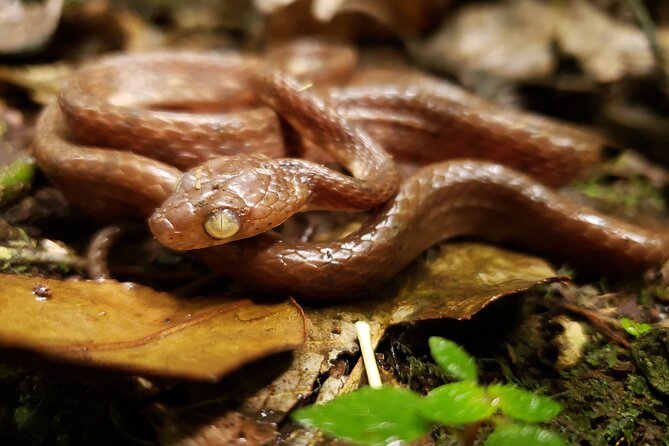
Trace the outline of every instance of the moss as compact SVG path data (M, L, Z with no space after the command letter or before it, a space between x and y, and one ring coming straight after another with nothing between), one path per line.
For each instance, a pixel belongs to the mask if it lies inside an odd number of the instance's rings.
M559 397L564 407L563 412L553 423L553 429L560 431L571 443L595 446L616 444L621 445L666 445L669 440L668 409L664 404L652 391L644 377L634 372L629 350L603 343L593 347L578 366L563 373L561 381L556 384L562 387Z
M386 353L384 355L384 367L393 372L398 380L406 384L412 389L419 392L425 393L431 389L447 382L447 378L441 368L435 364L425 348L414 343L411 339L407 339L402 332L391 331L390 335L387 339L389 343Z
M632 445L669 446L669 405L649 384L641 369L636 366L629 350L611 343L591 329L592 339L581 361L571 369L559 371L555 367L556 350L552 342L558 328L549 322L559 310L559 301L548 299L539 291L527 297L516 315L515 324L493 328L484 315L466 323L423 324L402 330L390 330L384 342L385 365L401 381L409 384L414 390L426 391L443 383L445 379L431 359L426 348L427 332L433 334L448 325L451 334L456 333L464 340L463 344L477 358L482 382L514 382L527 389L552 396L563 405L563 412L549 425L550 429L561 434L571 444L587 446ZM451 429L439 429L432 433L437 445L450 445L457 441ZM480 349L476 339L477 335L492 350ZM500 313L497 308L494 315L499 319ZM498 342L489 342L493 335ZM485 435L476 435L481 440ZM477 440L474 444L483 444Z
M639 336L631 346L631 350L635 363L640 370L654 389L665 396L669 396L669 330L665 329L655 329L646 332Z
M112 400L91 386L75 381L47 378L20 368L0 366L0 444L6 445L17 444L29 446L42 445L95 444L99 445L126 444L128 440L113 425L108 414L108 407Z
M662 192L645 177L630 175L622 178L611 174L605 166L599 175L593 176L583 182L574 184L572 188L586 196L599 202L599 206L607 210L613 211L618 209L627 215L633 216L648 212L663 214L667 208L666 202Z

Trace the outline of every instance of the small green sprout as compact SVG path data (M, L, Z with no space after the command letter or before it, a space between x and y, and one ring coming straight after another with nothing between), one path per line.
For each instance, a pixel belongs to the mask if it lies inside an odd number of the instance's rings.
M23 191L27 190L31 184L36 170L34 158L27 156L22 156L5 166L0 166L0 205L6 204L18 196Z
M423 397L410 390L388 386L377 389L366 387L321 405L314 405L297 410L293 415L295 421L318 428L336 437L361 444L377 445L402 444L426 435L435 423L463 429L472 424L491 423L495 428L485 441L485 446L509 446L513 445L538 446L562 446L567 445L559 435L534 424L551 421L560 411L562 406L550 398L507 384L495 384L486 387L478 383L477 370L474 359L463 349L453 342L439 337L430 337L429 342L431 353L436 363L450 376L459 381L437 387Z
M640 323L628 318L621 318L619 322L621 326L626 332L635 337L637 337L642 334L648 331L652 328L650 324L644 323Z

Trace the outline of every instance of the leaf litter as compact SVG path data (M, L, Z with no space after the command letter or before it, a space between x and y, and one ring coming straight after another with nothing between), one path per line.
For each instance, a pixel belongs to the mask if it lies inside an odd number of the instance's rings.
M474 72L486 72L503 78L524 81L548 77L557 69L560 54L573 57L588 76L599 82L612 82L628 77L648 74L656 70L655 60L646 37L638 27L612 18L586 0L577 0L555 3L532 0L509 0L495 3L471 3L449 16L437 32L423 42L412 42L411 48L419 61L435 69L462 75ZM666 45L669 41L669 29L659 29L657 38Z
M544 260L485 245L468 243L441 246L426 259L419 261L392 284L373 295L364 296L357 302L321 307L304 307L308 323L308 338L305 347L294 354L288 366L271 382L245 398L241 404L244 413L271 413L279 420L295 406L312 395L316 383L317 401L324 402L358 387L363 378L361 361L355 359L349 374L334 367L341 356L357 355L358 347L353 324L358 320L366 320L371 324L374 346L378 343L387 328L394 325L443 318L467 319L496 299L514 294L540 284L560 279ZM230 388L240 388L238 383L225 386L220 394L210 390L202 404L209 400L216 406L216 397L225 399L219 406L227 407L231 397ZM434 281L421 284L422 299L411 298L415 285L412 280L416 269ZM448 289L440 287L446 280L461 284ZM212 421L218 423L232 415L228 412ZM293 435L312 435L299 428ZM249 380L246 373L241 379Z
M357 348L351 325L359 318L370 320L374 329L374 338L377 343L389 326L443 318L468 319L495 300L541 283L563 279L544 262L539 259L482 245L456 244L433 249L422 259L416 262L397 280L383 289L365 296L363 303L346 303L327 308L305 308L309 337L304 347L282 361L270 358L269 362L264 362L270 383L251 395L241 395L243 413L232 409L220 417L222 410L216 410L216 398L230 399L236 393L229 389L217 396L208 393L213 388L204 386L206 398L191 392L192 401L212 401L214 415L210 417L189 419L190 407L163 406L166 424L160 425L158 415L153 421L163 443L204 444L232 439L265 442L277 436L276 426L258 425L256 418L246 413L277 413L278 417L311 395L316 387L318 401L330 399L342 392L358 386L362 379L361 365L354 365ZM580 63L587 74L606 82L647 73L653 68L646 50L635 51L643 45L636 29L628 27L631 33L626 41L609 47L606 53L592 55L586 45L569 46L570 41L563 44ZM118 357L112 356L118 346L125 345L130 350L143 344L136 339L161 339L160 346L167 342L162 337L167 332L158 330L155 338L139 329L131 339L104 341L110 349L92 353L96 363L84 365L105 368L116 360L124 361L135 355L118 348ZM49 86L51 76L57 86L59 69L51 71L46 65L45 78L38 71L34 77L29 71L12 73L5 81L33 91L33 101L47 102L55 87ZM142 26L142 21L119 14L118 19L129 43L127 49L161 46L171 39L154 39L156 28ZM546 41L541 38L527 44L534 44L538 62L528 70L521 62L509 64L521 78L549 76L556 67L552 52L546 53ZM591 15L604 39L624 24L608 17L583 2L567 2L567 13L572 8L583 8L579 14ZM414 35L426 22L419 18L412 24L394 23L397 17L379 15L375 18L400 36ZM59 361L84 361L80 358L67 357L81 344L81 339L68 339L63 349L54 348L46 353L39 350L38 355ZM349 2L333 2L334 9L321 11L321 19L332 19L336 22L351 12ZM61 294L52 292L55 288L36 282L30 290L32 298L48 302ZM212 370L220 370L221 365L213 362L198 371L200 378L189 375L189 379L213 379ZM243 382L258 374L257 362L239 370ZM356 7L358 14L374 16L377 9L372 0L369 7ZM215 377L228 375L221 385L233 379L228 373L253 358L248 357ZM254 302L247 301L245 309L254 314L264 314ZM173 372L163 370L141 371L156 376L167 376ZM610 62L617 69L605 73L597 71ZM93 287L93 283L72 281L74 287ZM290 313L295 314L300 309L293 302L273 305L292 305ZM211 308L232 304L221 301L211 301ZM136 371L139 363L115 370ZM470 267L478 272L475 278L462 270ZM218 436L207 432L207 426L215 426ZM180 426L185 429L173 436L167 434ZM582 24L572 23L574 30L582 33ZM470 68L461 58L455 66ZM515 2L501 2L511 9ZM135 318L131 304L126 310ZM609 58L608 62L598 60L597 56ZM516 17L522 21L533 14ZM185 349L187 342L183 340L180 348ZM96 300L98 291L90 291ZM276 6L277 13L282 13L281 6ZM407 22L411 21L409 14L405 14ZM539 22L538 14L531 17ZM160 412L158 404L154 415ZM433 59L436 64L444 61ZM265 354L259 352L256 359ZM347 362L354 370L348 370ZM494 74L504 76L500 71ZM146 324L137 320L138 325ZM158 301L164 303L162 296Z

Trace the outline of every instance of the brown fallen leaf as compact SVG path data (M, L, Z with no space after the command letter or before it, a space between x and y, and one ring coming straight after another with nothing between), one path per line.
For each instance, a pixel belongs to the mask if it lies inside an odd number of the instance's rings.
M301 347L305 339L305 321L301 308L292 300L274 304L259 304L247 299L216 298L182 299L139 285L109 281L101 282L67 281L0 274L0 347L5 360L12 361L17 353L28 353L32 359L55 361L125 373L179 379L215 381L246 363L269 354Z
M650 74L655 70L655 60L646 37L639 28L611 17L586 0L572 0L561 2L544 2L536 0L508 0L503 2L467 4L446 20L439 29L427 41L420 43L413 42L409 47L418 61L434 69L455 73L462 76L474 73L487 73L511 80L529 80L546 77L552 73L557 65L559 53L575 58L585 73L599 82L612 82L631 76ZM669 42L669 30L659 28L657 32L659 42L666 46Z
M535 285L562 279L541 259L486 245L471 243L445 244L417 262L398 277L396 281L373 295L363 296L357 301L323 307L305 308L309 338L304 347L283 360L265 361L251 365L257 369L247 371L242 369L215 386L199 386L196 393L190 385L192 398L190 407L157 406L151 411L160 438L170 438L170 444L195 445L211 444L212 438L233 443L240 439L233 421L239 418L237 413L259 414L256 420L245 419L255 431L257 423L278 422L301 401L311 395L315 388L319 389L317 401L326 401L358 387L364 372L360 361L350 373L333 366L340 357L359 352L353 323L359 320L367 320L373 327L373 341L376 345L387 328L394 324L437 318L467 319L494 300L529 288ZM319 444L319 434L299 428L287 441L290 445L299 438L300 444Z
M14 85L27 90L34 101L39 104L49 104L55 100L62 84L73 69L72 66L64 62L58 62L53 64L36 65L28 66L0 66L0 81Z
M593 5L584 0L573 0L566 3L566 8L558 18L558 26L556 30L557 43L562 51L578 60L583 70L599 82L612 82L631 76L637 76L652 73L657 67L647 38L638 27L615 20ZM657 36L660 44L669 45L669 29L657 29Z
M263 406L264 410L287 409L302 398L309 389L305 382L313 380L327 371L334 359L344 353L356 353L358 348L353 325L357 320L366 320L372 328L372 344L376 346L389 326L431 319L468 319L497 299L529 289L534 286L565 279L556 275L555 271L542 259L478 243L447 243L432 251L427 257L416 262L385 289L357 303L325 308L304 308L309 322L309 339L304 349L297 354L306 356L308 352L312 361L320 354L321 361L310 364L297 355L291 368L269 386L281 399L276 397L264 403L280 403L280 406ZM356 389L364 377L363 361L359 360L349 374L344 376L332 374L318 385L317 403L329 401L342 394ZM320 433L306 428L301 428L292 433L288 441L317 445L327 444ZM282 381L283 377L294 375L299 370L302 380ZM261 392L246 402L256 402Z
M56 28L60 17L63 0L46 0L42 2L32 2L26 3L19 0L3 0L0 4L0 29L3 37L0 41L0 53L11 53L32 50L43 44L49 38Z
M365 320L370 324L372 343L376 346L388 327L399 324L438 319L449 319L464 320L469 319L495 300L524 291L538 285L564 280L542 259L488 245L476 243L448 243L441 246L401 274L395 282L358 307L339 312L340 317L335 331L353 335L355 320ZM362 363L359 360L341 391L352 390L358 386L356 380L362 378ZM305 311L311 323L324 315L320 309L315 317L309 308ZM319 401L326 401L337 395L319 395ZM327 326L329 319L324 317L319 323ZM327 381L322 384L325 389L328 385Z
M374 295L363 296L357 302L316 308L305 308L308 325L308 339L305 347L295 353L291 366L269 385L245 401L244 408L248 411L272 411L282 413L288 412L298 400L311 394L316 378L330 370L335 359L344 354L352 354L359 351L353 323L364 319L372 326L372 339L375 346L387 328L393 325L432 319L468 319L497 299L523 291L537 285L562 280L546 262L539 258L477 243L449 243L441 246L426 258L418 261L398 277L396 281ZM351 375L342 377L335 374L319 386L329 390L318 397L319 401L333 398L351 380Z
M456 13L448 17L435 33L424 42L411 42L408 48L420 64L434 69L464 76L474 73L483 72L514 80L524 80L540 78L548 75L554 70L556 62L551 47L555 24L554 7L531 0L515 0L513 1L486 3L469 3L458 9Z
M391 325L428 319L449 318L461 320L469 319L486 306L501 297L527 290L534 286L565 279L558 276L548 263L539 258L478 243L456 243L442 245L439 250L406 272L399 291L392 300L388 300L384 309Z

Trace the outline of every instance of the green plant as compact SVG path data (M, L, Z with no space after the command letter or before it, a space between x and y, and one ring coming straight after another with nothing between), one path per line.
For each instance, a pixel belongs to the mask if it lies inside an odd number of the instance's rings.
M566 444L560 436L535 424L550 421L560 412L561 406L550 398L507 384L482 385L478 382L477 369L473 358L463 349L453 342L439 337L431 337L428 342L435 362L457 381L435 388L424 397L410 390L388 386L377 389L366 387L345 395L325 404L306 407L295 412L292 417L301 423L318 428L336 437L363 444L378 445L396 444L411 441L428 433L434 424L441 424L464 430L467 426L491 423L494 429L485 442L485 446L562 446Z
M640 323L635 321L628 318L620 318L619 322L621 326L626 332L635 337L637 337L642 334L648 331L652 328L650 324L644 323Z

